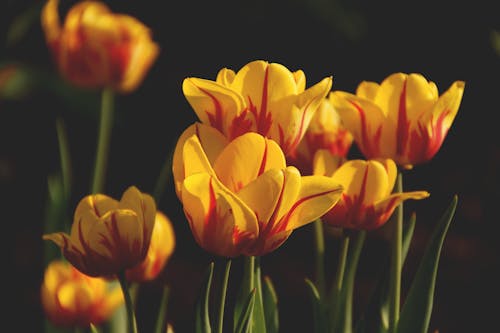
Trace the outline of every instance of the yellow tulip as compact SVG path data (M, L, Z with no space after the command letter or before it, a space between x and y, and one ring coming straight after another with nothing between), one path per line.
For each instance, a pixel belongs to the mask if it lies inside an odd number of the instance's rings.
M306 90L306 84L305 73L301 70L292 72L282 65L277 63L269 63L260 59L247 64L236 73L232 70L225 68L220 70L215 81L192 77L184 79L183 86L184 95L202 123L215 127L231 140L246 132L256 132L268 138L275 140L286 154L292 152L302 138L314 113L322 100L330 91L332 83L332 78L328 77Z
M87 276L65 261L59 260L55 260L50 263L45 270L43 282L40 291L42 307L48 319L55 325L61 327L89 327L91 324L98 325L109 319L117 308L124 303L123 293L119 287L110 289L106 279Z
M159 211L157 211L148 252L145 259L138 265L126 271L127 280L135 282L141 282L155 279L160 273L173 253L175 246L175 236L173 227L171 221L166 215Z
M367 159L382 158L391 158L401 167L409 169L414 165L426 162L433 158L440 148L448 132L457 113L462 98L465 85L464 81L455 81L440 97L435 82L427 81L422 75L414 73L410 74L395 73L383 80L381 84L365 81L359 85L355 95L340 91L334 91L332 99L334 106L338 111L345 125L352 133L355 141L364 155Z
M312 174L313 160L316 151L322 149L326 149L333 155L338 157L340 162L344 161L351 147L353 140L352 134L345 128L337 111L333 106L330 93L328 97L324 98L312 119L306 132L304 137L300 142L295 151L287 157L290 164L296 166L304 174Z
M196 123L185 130L178 141L174 153L173 171L177 192L196 242L206 250L220 256L235 257L241 254L260 256L275 250L289 237L293 230L313 221L329 210L339 199L342 188L329 177L319 176L301 176L296 167L287 167L284 154L279 146L275 141L253 132L246 133L229 142L214 128L204 124Z
M43 239L52 241L60 247L66 259L82 272L90 276L111 276L133 267L142 262L147 253L155 220L156 204L150 195L141 193L135 186L131 186L124 193L119 201L102 194L88 195L79 202L74 214L74 220L70 235L61 232L44 235Z
M127 15L112 13L103 2L95 1L82 1L73 6L68 12L64 23L61 27L58 12L58 0L48 0L41 13L41 20L47 43L51 51L60 72L67 80L78 86L89 88L99 88L108 87L123 93L135 90L141 82L157 57L159 50L158 45L152 41L150 31L145 25L134 18Z
M315 158L315 173L330 176L335 182L339 183L345 188L339 202L321 218L326 224L337 227L361 230L370 230L375 229L385 224L397 206L404 201L409 199L420 200L428 197L429 193L425 191L419 191L392 193L397 175L397 168L395 163L392 159L369 160L349 160L336 169L335 163L331 162L333 157L327 150L317 151Z

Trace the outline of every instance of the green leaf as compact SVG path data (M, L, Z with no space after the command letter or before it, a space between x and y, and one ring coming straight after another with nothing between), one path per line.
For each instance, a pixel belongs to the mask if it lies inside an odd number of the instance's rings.
M164 333L166 330L166 315L169 295L170 289L168 285L164 285L162 295L160 306L158 312L156 323L155 332L158 333Z
M235 302L233 316L233 330L236 330L236 327L239 320L246 304L249 294L253 291L254 287L254 277L255 257L251 256L243 257L244 263L242 280L239 288L237 292L237 296Z
M211 328L209 312L209 304L210 292L213 274L214 267L214 263L211 262L205 274L205 282L202 286L199 293L199 297L196 304L195 325L195 333L211 333Z
M247 333L252 332L251 327L251 320L254 306L256 290L254 288L248 296L244 303L242 307L242 311L239 317L236 322L235 329L234 333Z
M320 297L319 291L315 285L310 279L306 278L305 280L310 299L312 304L313 310L313 314L314 332L318 333L322 333L327 332L327 325L325 317L325 310Z
M263 301L262 290L261 275L260 260L259 256L255 258L254 275L254 279L256 290L256 294L254 308L252 318L252 331L260 333L267 333L266 328L266 322L265 318Z
M356 324L355 333L385 333L388 331L389 301L388 297L389 283L389 273L390 257L387 257L387 261L383 266L380 276L377 280L373 293L368 302L364 310L364 313ZM403 266L407 256L413 235L416 223L416 215L414 212L408 221L403 224L402 258L402 262Z
M435 284L439 262L440 255L443 243L456 209L458 199L456 194L451 203L436 226L431 237L409 291L404 305L401 312L397 330L400 333L427 333L429 325L433 303Z
M264 308L264 312L266 323L267 333L279 333L279 321L278 300L277 295L270 277L265 276L263 280L263 286L262 291Z

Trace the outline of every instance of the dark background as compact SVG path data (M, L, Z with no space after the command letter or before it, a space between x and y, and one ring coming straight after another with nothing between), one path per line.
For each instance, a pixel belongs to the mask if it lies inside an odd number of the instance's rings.
M445 333L494 332L498 326L499 273L498 204L500 197L500 140L498 135L499 53L495 51L491 33L499 30L500 19L492 1L284 1L249 1L105 1L113 11L133 15L150 27L161 49L160 55L141 86L134 93L116 96L116 109L106 186L108 195L119 197L126 187L135 185L145 192L153 192L163 164L181 132L197 119L182 93L182 79L191 76L214 79L219 69L226 67L237 70L250 61L260 59L283 64L292 71L302 69L306 74L307 88L327 76L333 75L333 89L353 92L361 80L380 81L394 72L419 73L436 83L441 94L456 80L466 81L465 92L457 117L441 149L432 161L405 174L405 190L429 190L429 199L408 203L406 212L417 211L415 235L403 273L403 294L407 290L434 225L454 196L458 195L458 207L444 244L437 278L435 300L430 330ZM38 19L41 1L4 1L0 14L0 64L15 62L26 80L23 90L0 98L0 188L5 260L3 268L3 302L17 332L41 332L44 320L38 297L44 269L42 236L47 197L47 176L60 172L55 117L62 117L67 128L73 167L72 208L88 191L94 159L99 102L98 92L83 92L59 82L48 53ZM166 182L165 191L157 206L173 219L177 242L175 253L160 277L140 290L138 314L139 330L150 331L162 284L167 283L172 287L168 317L177 332L190 332L195 298L208 262L216 260L218 267L223 263L203 251L194 242L170 182ZM282 332L311 331L311 310L303 279L313 276L312 227L307 226L296 231L281 248L262 258L262 272L273 279L280 302L280 320ZM388 253L382 230L369 235L361 258L356 288L355 317L359 314L371 289L374 275ZM328 274L334 273L338 241L330 236L327 241ZM234 260L228 296L237 287L242 258ZM61 1L62 19L66 9L76 1ZM16 23L23 14L25 26Z

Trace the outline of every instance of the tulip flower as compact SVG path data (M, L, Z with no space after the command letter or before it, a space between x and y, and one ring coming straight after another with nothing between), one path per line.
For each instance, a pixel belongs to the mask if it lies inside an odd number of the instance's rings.
M156 278L165 266L169 259L173 253L175 246L175 236L173 227L171 221L166 215L159 211L157 211L148 252L145 259L138 265L126 271L127 280L134 282L140 282L152 280Z
M204 249L217 255L228 257L235 257L241 254L249 256L260 256L275 250L289 237L293 230L313 221L328 211L339 199L342 188L329 177L321 176L301 176L296 167L287 167L284 154L275 141L253 132L246 133L227 143L224 136L213 127L197 123L186 129L179 139L174 152L173 174L178 194L196 242Z
M456 81L440 96L435 83L428 81L420 74L395 73L383 80L381 84L364 81L358 87L355 95L337 90L332 93L332 103L339 113L345 125L353 135L355 141L364 155L367 159L382 158L390 158L403 168L410 169L416 164L424 163L433 158L440 148L448 132L457 113L463 94L465 83L461 81Z
M289 163L297 167L304 174L312 174L313 159L315 152L321 149L326 149L333 155L338 157L340 164L344 161L351 147L353 140L352 134L343 126L340 116L333 106L331 100L331 92L328 97L323 99L311 121L303 139L300 142L296 149L288 158Z
M65 258L82 272L90 276L111 276L133 267L142 262L146 256L149 247L151 236L155 221L156 205L151 195L141 193L135 186L131 186L124 193L119 201L102 194L88 195L79 202L74 214L74 220L70 235L61 232L44 235L43 239L52 241L60 247Z
M123 295L120 288L109 288L108 283L106 279L87 276L65 261L59 260L55 260L50 263L45 270L44 277L40 292L42 305L44 311L48 319L56 326L72 328L77 327L89 327L91 324L98 325L110 319L116 309L124 303Z
M336 169L331 167L335 165L331 161L332 157L328 151L323 150L317 152L315 159L315 173L329 176L344 187L344 191L338 203L327 213L321 218L324 222L332 226L360 230L372 230L380 227L385 224L398 205L408 199L420 200L428 197L429 193L425 191L419 191L392 193L397 178L397 166L391 159L369 160L349 160Z
M321 101L330 91L333 79L329 76L306 90L306 77L302 70L292 72L282 65L277 63L269 63L260 59L247 64L236 73L232 70L225 68L220 70L215 81L192 77L184 79L183 86L183 91L186 98L201 122L216 128L231 140L247 132L256 132L268 138L275 140L286 154L292 152L302 138L313 116Z
M159 47L151 38L151 32L145 25L134 18L126 15L113 13L103 2L95 1L82 1L73 6L67 13L65 23L61 26L58 13L58 0L48 0L41 13L41 20L47 43L62 76L75 85L86 88L101 88L108 87L123 93L134 91L142 81L159 53Z

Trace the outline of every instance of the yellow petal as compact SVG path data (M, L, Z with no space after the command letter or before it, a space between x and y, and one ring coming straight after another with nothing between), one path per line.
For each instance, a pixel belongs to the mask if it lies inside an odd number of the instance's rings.
M142 230L143 239L140 240L149 244L153 228L155 224L156 204L152 196L148 194L140 192L138 188L134 186L130 186L122 195L118 208L126 210L132 210L137 214L139 226Z
M228 143L227 139L218 131L212 127L199 123L195 123L187 128L180 136L175 146L173 160L172 169L175 185L177 195L180 197L180 191L183 181L186 176L184 161L184 144L191 136L196 135L202 147L203 152L208 160L208 165L213 165L217 157L223 149ZM200 169L203 170L207 169L207 162L198 153L199 158L195 159L201 163ZM192 165L193 161L189 159L188 171L192 173L196 168Z
M403 73L394 73L389 76L382 81L378 90L375 101L376 105L383 111L388 118L393 119L397 119L400 103L400 99L405 83L407 79L408 75Z
M356 95L361 98L369 100L373 102L374 102L379 88L381 86L377 83L368 81L362 81L358 86L356 91Z
M294 77L297 87L297 92L300 93L304 91L306 86L306 78L304 73L302 70L298 70L292 73Z
M204 79L194 78L186 78L183 82L182 90L185 96L191 106L194 110L200 121L213 127L226 134L227 129L234 119L243 109L244 102L241 96L236 92L216 82Z
M270 169L241 189L238 193L238 197L249 207L253 210L258 218L261 222L269 220L274 212L282 191L284 179L284 171L279 169Z
M224 86L229 87L232 83L236 74L233 70L225 68L224 68L219 71L217 75L216 82Z
M368 158L381 156L381 149L388 151L394 151L396 143L394 139L390 137L391 133L388 129L384 134L383 127L386 120L383 110L371 101L364 99L352 94L339 91L334 91L330 96L330 100L342 119L343 124L352 134L355 140L364 154ZM384 140L383 136L389 136L392 140Z
M239 198L229 191L214 177L206 173L197 173L185 179L182 191L182 200L185 213L196 241L204 249L218 255L232 257L239 255L243 247L247 245L250 240L256 237L258 230L257 220L253 212Z
M377 214L381 216L381 221L386 221L390 216L398 205L404 201L411 199L418 200L425 199L431 195L426 191L414 191L412 192L395 193L387 197L380 201L375 203L374 207Z
M388 190L389 181L387 172L384 166L379 162L372 160L368 161L360 160L350 160L343 164L334 174L332 178L343 186L345 195L352 197L355 197L366 206L373 204L386 196L387 193L393 189Z
M397 175L398 172L396 163L391 159L377 159L376 161L382 164L387 174L387 189L386 196L390 195L394 187L396 181Z
M236 192L263 173L267 170L274 168L281 169L286 166L285 158L279 146L272 140L267 139L256 133L250 132L238 137L229 143L227 147L220 154L215 162L214 167L215 172L219 180L232 191Z
M455 81L448 89L448 90L441 95L434 106L431 112L433 121L437 122L441 115L445 115L442 124L443 128L449 129L451 126L458 111L463 96L465 85L465 81ZM429 120L429 117L425 117L424 120Z
M413 123L417 123L422 114L427 113L434 105L438 98L436 85L428 82L421 74L411 73L407 78L405 90L405 106L406 116L409 122Z
M48 0L44 6L41 12L41 22L47 41L51 42L55 40L59 37L61 29L60 25L60 21L58 11L58 0Z
M66 259L74 266L81 271L86 273L88 270L87 264L85 259L86 251L86 245L82 244L79 240L75 241L66 234L61 232L56 233L46 234L41 237L45 240L49 240L53 242L60 247L63 254Z
M301 184L300 191L296 199L296 201L284 218L286 221L286 230L293 230L313 221L320 217L330 210L337 202L339 200L343 190L342 186L336 182L335 182L333 178L324 176L304 176L301 180Z
M339 168L343 161L343 158L339 156L331 154L330 150L324 149L320 149L315 152L313 159L313 174L318 175L331 177L338 168Z

